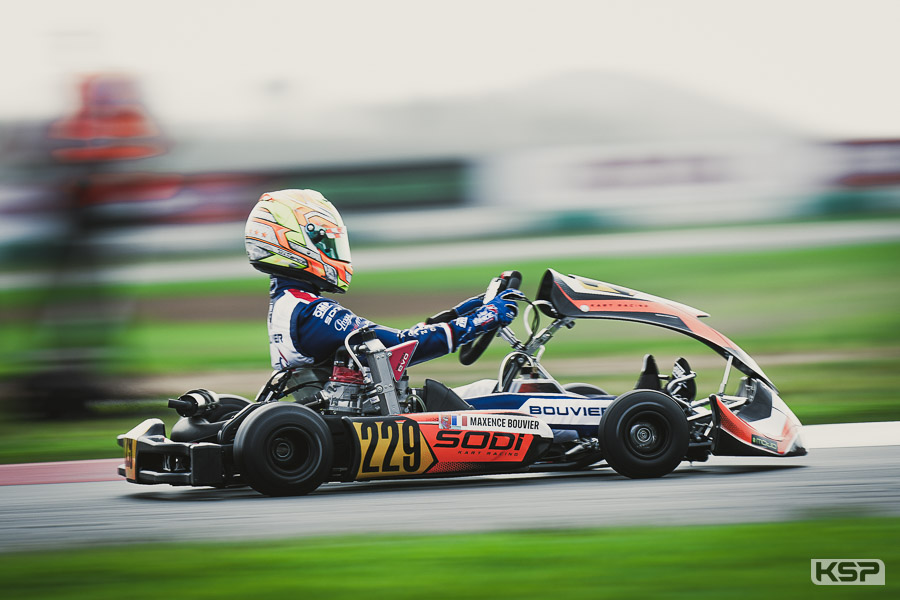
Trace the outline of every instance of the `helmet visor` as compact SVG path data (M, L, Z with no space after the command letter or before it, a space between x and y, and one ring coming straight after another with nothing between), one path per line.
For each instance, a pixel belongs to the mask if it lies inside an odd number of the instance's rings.
M330 258L344 262L351 262L350 249L346 226L323 228L319 230L320 234L315 244L324 254Z

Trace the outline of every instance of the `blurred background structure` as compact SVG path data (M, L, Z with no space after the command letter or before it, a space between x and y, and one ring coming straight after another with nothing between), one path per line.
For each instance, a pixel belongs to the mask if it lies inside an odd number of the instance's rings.
M900 10L895 2L669 2L454 3L437 12L410 1L361 2L339 7L310 2L161 2L141 16L110 1L76 2L33 2L7 10L0 49L6 65L0 111L0 292L8 297L0 326L29 322L32 334L3 337L4 379L27 382L4 390L30 390L49 414L60 414L89 400L118 395L101 376L116 355L117 324L131 316L131 299L115 289L138 266L160 260L163 282L175 259L198 262L188 279L257 277L242 256L242 223L261 192L297 186L321 190L344 213L355 247L607 232L823 219L897 216L900 207L900 84L893 75L898 46L893 32ZM233 265L223 271L203 267L212 258Z

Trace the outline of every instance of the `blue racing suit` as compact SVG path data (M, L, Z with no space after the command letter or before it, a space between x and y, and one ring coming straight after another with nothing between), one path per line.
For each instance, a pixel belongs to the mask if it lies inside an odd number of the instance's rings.
M331 298L320 297L317 287L304 281L272 276L270 284L270 304L268 320L271 360L273 369L307 366L310 370L304 380L319 388L330 375L333 357L351 331L367 325L373 326L378 339L388 348L414 339L418 343L409 364L417 364L455 351L460 344L469 342L481 333L511 322L516 312L514 302L500 297L484 304L480 298L472 298L453 309L458 317L448 322L429 325L422 323L408 329L398 330L378 325L356 315Z

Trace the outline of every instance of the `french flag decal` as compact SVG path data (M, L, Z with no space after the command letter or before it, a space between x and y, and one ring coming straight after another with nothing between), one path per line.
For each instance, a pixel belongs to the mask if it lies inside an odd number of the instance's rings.
M457 428L466 427L468 424L468 419L467 415L451 415L451 422L452 428Z
M442 413L439 417L439 429L459 429L468 425L468 416L449 413Z

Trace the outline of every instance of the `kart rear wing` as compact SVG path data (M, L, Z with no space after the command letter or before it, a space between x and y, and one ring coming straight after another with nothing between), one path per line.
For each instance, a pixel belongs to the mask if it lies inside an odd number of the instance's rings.
M775 387L756 362L732 340L699 320L709 314L683 304L620 286L575 275L564 275L549 268L542 278L536 298L550 304L538 303L542 312L551 318L604 319L633 321L665 328L687 335L707 345L745 374L760 379L770 386Z

